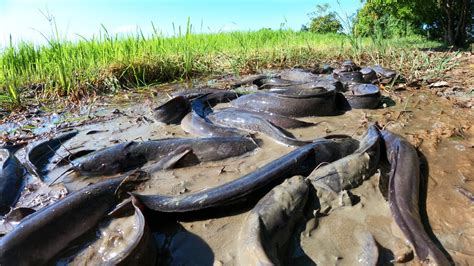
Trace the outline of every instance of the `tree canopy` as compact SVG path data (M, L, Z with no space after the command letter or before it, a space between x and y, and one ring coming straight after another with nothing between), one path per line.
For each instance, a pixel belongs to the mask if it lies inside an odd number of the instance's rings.
M441 38L450 45L461 46L465 46L470 31L472 31L472 8L470 0L366 0L364 5L357 15L353 30L355 35L369 35L381 30L386 37L402 36L412 34L422 34L432 38Z
M302 25L302 29L317 33L336 33L342 31L342 26L341 22L337 18L337 14L334 12L328 12L329 4L322 5L316 5L316 11L308 14L310 21L309 26L305 25Z

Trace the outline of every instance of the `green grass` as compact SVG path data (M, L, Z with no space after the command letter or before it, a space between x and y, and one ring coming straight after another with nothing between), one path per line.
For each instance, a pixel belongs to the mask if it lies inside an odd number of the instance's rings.
M193 34L192 27L188 22L188 28L172 37L164 37L157 33L145 37L141 32L122 38L109 35L104 27L102 34L94 38L73 43L56 37L49 39L48 45L38 46L24 42L14 46L7 47L0 55L0 104L12 106L19 105L27 94L31 95L33 90L42 99L67 96L71 99L79 99L86 94L108 91L116 91L124 87L130 88L165 82L192 78L204 75L227 73L251 73L264 68L273 68L303 66L312 66L323 63L351 58L357 62L372 64L378 63L415 77L432 70L434 75L441 72L450 61L448 57L433 56L417 49L422 48L428 49L438 47L440 43L429 41L420 37L415 37L387 40L376 40L372 38L351 38L338 34L316 34L308 32L297 32L289 30L263 30L252 32L232 32L209 34Z

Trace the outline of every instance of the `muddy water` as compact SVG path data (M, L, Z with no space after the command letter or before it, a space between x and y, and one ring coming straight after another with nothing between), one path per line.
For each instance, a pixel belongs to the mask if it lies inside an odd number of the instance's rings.
M137 237L139 229L140 230L137 219L133 214L129 216L120 218L116 218L103 224L99 229L97 233L100 237L79 253L70 261L70 265L88 265L109 262L117 257L117 255L125 251L129 247L133 245Z
M358 139L365 131L368 123L377 121L388 129L407 137L421 151L428 161L426 211L433 232L458 265L474 264L474 254L471 248L474 244L474 205L467 192L474 193L474 144L473 111L469 109L454 109L450 103L424 90L413 92L407 91L389 95L397 105L377 110L352 110L340 116L305 118L309 122L322 122L318 126L290 131L300 139L312 139L329 134L348 134ZM289 256L300 265L310 265L314 262L323 265L355 265L367 250L362 248L367 242L368 236L372 236L379 245L385 248L381 255L384 262L408 252L404 239L391 219L388 203L384 200L378 189L377 175L352 192L361 198L355 206L346 206L335 209L330 215L309 220L305 227L302 220L302 229L295 232L294 249ZM152 224L160 251L160 259L167 264L202 264L231 265L236 263L237 246L236 239L247 210L253 206L234 206L211 217L189 217L179 222L161 218L153 219ZM210 162L192 167L154 173L150 181L142 185L140 192L144 194L158 193L172 195L194 192L217 186L251 172L294 149L276 143L262 135L258 135L260 148L246 155L217 162ZM67 169L68 165L56 166L54 162L58 162L69 154L84 149L96 149L129 140L143 140L176 137L191 137L178 126L168 126L153 122L149 108L144 105L137 104L119 107L121 112L114 119L81 126L79 135L63 145L48 167L51 171L46 177L45 183L50 182ZM98 179L68 175L61 180L70 192ZM18 205L29 203L27 199L34 191L25 191ZM408 264L417 264L416 259ZM221 105L216 108L223 108L227 105Z
M378 180L379 176L375 175L358 188L352 190L353 195L360 197L360 201L352 206L345 206L342 204L334 209L327 217L316 218L318 223L316 228L314 228L314 221L309 220L305 229L300 235L300 247L295 253L293 258L298 265L307 265L308 257L318 265L353 265L359 263L363 264L362 258L373 255L371 254L364 255L371 250L363 250L366 243L366 235L372 235L379 245L391 250L397 250L404 246L403 240L395 236L391 228L391 220L389 207L379 190L378 185ZM387 260L389 254L384 254Z

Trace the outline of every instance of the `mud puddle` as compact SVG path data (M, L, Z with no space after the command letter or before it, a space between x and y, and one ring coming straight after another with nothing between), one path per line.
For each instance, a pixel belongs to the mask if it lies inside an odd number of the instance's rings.
M330 134L347 134L359 139L370 122L378 122L388 129L408 138L426 157L428 164L426 211L432 231L457 264L466 265L474 263L474 254L470 247L474 246L474 203L468 193L474 193L474 129L471 125L474 121L472 109L454 109L451 103L424 90L384 94L396 102L395 106L374 110L351 110L340 116L305 118L308 122L321 122L318 126L290 131L297 137L303 139L312 139ZM408 250L403 238L392 221L388 205L378 189L378 175L351 192L361 198L356 204L335 209L330 215L302 222L302 230L295 231L293 250L289 256L298 265L330 264L353 265L358 263L364 254L364 244L372 237L382 247L384 264ZM70 167L67 160L68 156L82 150L95 150L125 141L157 139L175 137L193 137L184 132L179 125L168 126L153 122L149 106L140 102L136 104L99 110L102 114L115 115L109 119L76 126L80 134L62 145L47 167L49 171L42 181L31 178L16 206L40 208L64 196L66 190L70 192L106 177L92 178L67 175L52 186L47 186ZM221 210L211 217L188 217L177 222L168 216L151 217L151 224L159 251L159 257L163 264L231 265L236 263L237 250L236 239L249 206L233 206L226 210ZM246 155L221 161L205 163L196 166L154 173L149 181L141 186L140 193L148 194L156 193L174 195L199 191L222 184L251 172L294 149L276 143L262 135L255 135L260 141L260 148ZM39 198L36 205L31 203L35 198ZM225 103L215 108L225 108ZM417 264L415 260L408 264Z

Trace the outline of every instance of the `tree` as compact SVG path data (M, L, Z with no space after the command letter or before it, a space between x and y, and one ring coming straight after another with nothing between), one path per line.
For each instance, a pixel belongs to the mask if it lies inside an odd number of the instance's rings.
M431 38L443 38L448 45L465 46L472 20L472 13L470 0L367 0L361 10L359 10L354 28L354 33L360 35L367 35L371 34L378 29L383 29L388 37L392 37L397 35L422 34Z
M436 0L417 0L413 1L399 0L367 0L362 8L358 11L354 28L354 33L358 35L369 35L378 30L383 30L385 37L405 36L412 34L423 34L427 30L427 26L433 24L440 11L436 6Z
M468 32L470 29L472 21L471 6L470 0L440 0L439 2L440 8L444 11L445 15L441 18L445 35L445 41L451 45L460 46L464 46L466 43L468 35Z
M340 32L343 28L341 22L337 18L337 14L334 12L328 12L329 4L325 3L327 4L321 5L316 5L316 11L308 14L310 18L309 26L302 25L302 30L308 30L315 33L335 33Z

